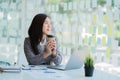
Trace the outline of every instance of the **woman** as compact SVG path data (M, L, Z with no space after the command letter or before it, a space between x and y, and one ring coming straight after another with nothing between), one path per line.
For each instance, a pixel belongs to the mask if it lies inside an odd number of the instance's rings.
M24 50L27 60L30 66L31 65L49 65L51 62L55 64L55 65L59 65L61 63L62 59L62 58L59 48L58 42L55 36L55 40L51 41L48 41L48 39L47 34L48 36L51 30L51 26L49 17L45 14L37 14L33 19L33 20L28 31L28 33L29 37L27 38L25 38L24 45Z

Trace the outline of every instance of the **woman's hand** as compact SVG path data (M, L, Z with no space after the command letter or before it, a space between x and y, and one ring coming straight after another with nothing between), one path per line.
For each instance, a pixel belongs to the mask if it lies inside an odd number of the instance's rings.
M51 50L51 41L48 41L46 45L47 52L49 53L53 52Z
M48 41L46 44L46 52L43 53L43 57L45 58L49 56L49 54L50 56L52 52L51 51L51 42Z
M52 54L54 58L55 56L56 58L56 41L54 40L50 41L48 41L46 45L47 51L47 52Z
M56 42L57 41L53 40L52 47L52 56L55 57L56 57Z

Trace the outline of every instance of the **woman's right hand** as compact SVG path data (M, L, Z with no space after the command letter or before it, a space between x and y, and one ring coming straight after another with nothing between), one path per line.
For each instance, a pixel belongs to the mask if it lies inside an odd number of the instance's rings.
M52 51L51 46L51 41L48 41L46 44L46 52L43 53L43 57L45 58L52 54L52 53L51 49Z
M43 54L46 56L46 57L52 54L55 49L55 45L56 45L55 41L49 40L51 41L47 41L46 46L46 53Z
M51 53L52 51L51 46L52 48L52 42L50 41L49 40L46 44L46 48L48 53Z

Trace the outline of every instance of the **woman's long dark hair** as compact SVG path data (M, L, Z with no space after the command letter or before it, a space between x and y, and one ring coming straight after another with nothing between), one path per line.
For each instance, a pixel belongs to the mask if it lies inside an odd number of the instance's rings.
M40 42L42 38L43 34L42 30L43 28L43 24L46 18L47 17L49 17L45 14L37 14L33 19L29 29L28 32L28 33L30 40L31 45L35 55L39 54L37 46Z

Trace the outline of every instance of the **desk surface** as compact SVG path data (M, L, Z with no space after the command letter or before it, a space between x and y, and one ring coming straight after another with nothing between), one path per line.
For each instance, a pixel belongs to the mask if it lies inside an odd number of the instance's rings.
M101 71L97 70L94 71L94 73L93 77L85 77L84 74L84 69L82 68L80 69L73 70L63 71L51 69L47 69L31 70L23 70L19 73L0 73L0 80L74 80L72 79L77 80L118 80L120 79L120 75L116 75Z

